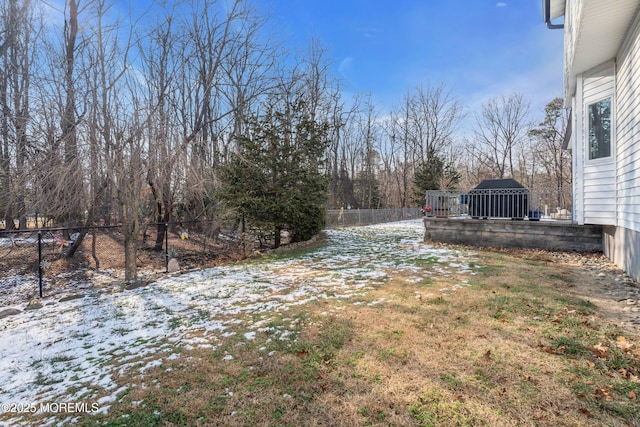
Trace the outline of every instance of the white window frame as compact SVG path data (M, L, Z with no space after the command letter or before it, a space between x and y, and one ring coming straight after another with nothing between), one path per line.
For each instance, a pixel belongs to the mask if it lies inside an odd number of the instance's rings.
M616 107L615 88L610 89L603 93L597 98L590 97L588 100L583 99L583 107L582 130L583 128L582 140L583 160L585 165L593 165L611 163L615 163L616 153ZM608 157L604 157L593 159L589 159L589 151L590 147L589 136L589 106L599 102L608 98L611 98L611 117L610 154Z
M586 126L585 133L585 141L586 145L585 149L586 159L589 163L604 161L609 161L613 160L614 152L614 142L615 138L614 127L614 103L613 94L610 94L599 99L585 104L585 122ZM604 101L608 99L610 104L609 109L610 119L609 138L609 154L606 156L591 158L591 145L590 136L591 130L590 107Z

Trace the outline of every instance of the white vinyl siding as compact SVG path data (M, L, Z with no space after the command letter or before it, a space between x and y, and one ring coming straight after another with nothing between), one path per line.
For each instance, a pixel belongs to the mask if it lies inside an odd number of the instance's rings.
M571 125L573 130L571 138L572 138L571 145L572 149L573 207L572 219L581 225L584 225L584 215L583 178L582 148L582 131L581 127L577 125L580 121L581 116L578 112L582 101L582 92L578 90L577 96L571 99L571 103L572 111L575 111L572 115L572 121ZM582 87L582 78L578 76L578 87Z
M582 126L582 156L584 178L583 185L583 206L584 224L616 225L616 170L615 163L616 113L614 91L614 67L610 64L604 67L599 67L583 75ZM611 156L589 160L589 106L607 99L611 98Z
M616 131L617 139L615 144L616 148L617 202L617 225L640 233L640 85L640 27L637 17L619 54L616 81L617 100L616 125Z

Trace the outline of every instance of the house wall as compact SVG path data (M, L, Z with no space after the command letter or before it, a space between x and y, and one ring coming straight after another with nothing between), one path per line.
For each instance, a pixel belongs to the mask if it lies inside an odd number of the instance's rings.
M640 233L640 24L636 18L627 42L623 46L618 59L617 94L618 101L617 122L617 207L617 225Z
M638 0L619 0L615 2L607 2L599 0L567 0L565 7L565 104L573 108L572 139L574 202L573 220L580 225L598 224L603 226L603 250L613 261L636 279L640 280L640 11ZM611 158L588 160L588 105L608 97L612 97L612 111ZM585 71L589 67L606 60L610 62Z
M603 226L603 251L615 264L636 280L640 281L640 232L621 227L609 226Z
M635 278L640 280L640 22L637 15L617 58L616 88L617 108L615 117L616 125L616 220L615 227L606 227L604 235L604 249L606 254L618 265Z
M615 198L612 198L616 191L615 141L616 135L615 119L616 115L616 100L614 92L615 84L615 72L613 62L595 68L582 75L582 87L577 89L581 91L582 99L578 125L582 128L579 134L580 139L576 141L578 146L576 151L577 159L581 164L578 170L582 172L583 179L581 184L583 199L582 219L579 223L589 224L610 225L616 225L616 207ZM612 112L613 122L611 139L612 143L612 153L610 157L592 160L588 159L588 125L587 106L608 97L612 98Z

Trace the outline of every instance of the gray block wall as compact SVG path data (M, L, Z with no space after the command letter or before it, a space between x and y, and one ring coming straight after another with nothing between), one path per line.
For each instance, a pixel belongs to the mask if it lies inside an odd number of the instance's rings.
M533 221L489 220L425 218L425 241L431 241L489 247L528 248L555 250L582 251L603 251L603 233L602 226L596 225L586 225L582 226L559 222Z

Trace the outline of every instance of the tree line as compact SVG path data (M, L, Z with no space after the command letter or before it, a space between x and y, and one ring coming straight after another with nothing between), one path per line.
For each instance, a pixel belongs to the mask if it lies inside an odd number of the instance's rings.
M282 229L301 241L322 228L325 208L371 208L415 206L421 204L425 189L471 186L484 178L512 176L530 185L566 186L570 179L570 161L561 146L568 116L559 99L549 102L543 120L532 127L529 101L520 93L487 100L479 111L471 114L445 83L411 88L390 111L381 111L369 93L344 100L344 83L332 73L332 60L318 41L311 40L305 52L288 52L278 34L269 33L268 19L247 0L156 2L138 14L119 9L118 2L103 0L65 0L57 10L52 3L30 0L0 0L0 214L7 229L26 228L34 213L59 227L122 224L128 280L135 278L135 256L141 227L152 222L158 227L156 247L162 248L166 223L176 219L204 219L215 222L230 221L238 227L249 225L272 232L277 243ZM475 118L474 130L465 134L460 127L471 116ZM70 256L82 242L83 234L69 250Z

